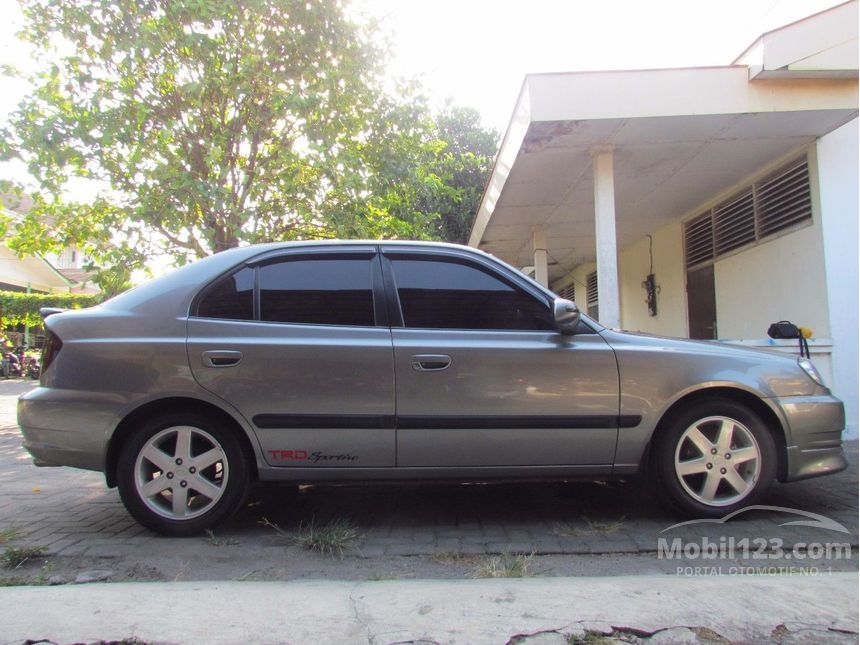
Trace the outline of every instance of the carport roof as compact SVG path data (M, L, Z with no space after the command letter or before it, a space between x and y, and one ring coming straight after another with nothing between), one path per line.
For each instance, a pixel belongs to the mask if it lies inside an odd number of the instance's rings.
M613 147L618 248L622 249L665 224L689 214L761 169L797 154L816 139L858 116L856 62L853 73L816 77L751 79L749 66L540 74L526 76L473 227L469 243L520 267L533 264L532 229L543 224L547 229L550 281L556 280L577 265L595 259L592 150Z

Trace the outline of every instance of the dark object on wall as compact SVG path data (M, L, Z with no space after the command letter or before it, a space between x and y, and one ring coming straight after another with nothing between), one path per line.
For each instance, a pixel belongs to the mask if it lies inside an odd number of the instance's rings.
M648 308L649 316L654 317L657 315L657 295L658 287L656 286L655 275L651 272L646 278L646 279L643 283L643 287L646 291L646 301Z
M801 332L797 325L785 320L770 324L767 332L769 337L776 339L799 339L800 355L810 358L809 347L806 339Z

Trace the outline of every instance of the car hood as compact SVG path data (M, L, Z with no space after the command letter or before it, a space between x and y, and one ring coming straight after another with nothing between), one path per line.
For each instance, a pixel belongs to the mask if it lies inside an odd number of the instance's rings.
M722 342L680 339L602 329L600 333L616 354L622 379L633 377L641 381L644 375L659 374L661 380L673 383L676 390L705 385L712 387L740 387L763 397L805 396L826 392L826 388L820 388L797 364L798 356L770 350L737 346Z
M735 345L725 341L685 339L632 331L603 329L599 333L612 345L613 340L623 340L629 343L640 343L644 346L662 346L669 350L678 349L687 352L700 352L704 354L718 353L723 356L736 355L740 357L749 357L756 354L761 360L770 360L796 362L798 356L771 349Z

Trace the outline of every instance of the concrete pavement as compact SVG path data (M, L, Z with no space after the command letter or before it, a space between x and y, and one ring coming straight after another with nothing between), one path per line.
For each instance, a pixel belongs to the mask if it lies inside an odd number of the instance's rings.
M18 643L43 639L57 643L87 643L138 638L134 642L234 644L243 643L339 644L362 643L464 643L469 645L516 643L568 643L609 634L623 642L684 643L768 642L772 643L857 642L858 613L857 573L815 577L723 576L688 578L644 576L604 578L570 578L501 580L337 582L332 581L102 584L85 586L0 589L0 643Z

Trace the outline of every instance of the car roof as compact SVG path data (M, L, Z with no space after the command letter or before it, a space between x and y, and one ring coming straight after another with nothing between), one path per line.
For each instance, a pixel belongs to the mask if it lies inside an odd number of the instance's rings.
M444 249L490 257L486 252L467 246L442 242L399 240L310 240L266 243L232 248L201 259L146 282L107 301L103 306L112 309L139 310L155 300L161 301L169 309L181 308L179 301L188 300L204 284L240 264L272 251L313 247L327 248L336 247L387 246L418 247ZM177 301L176 307L169 303L173 298Z

